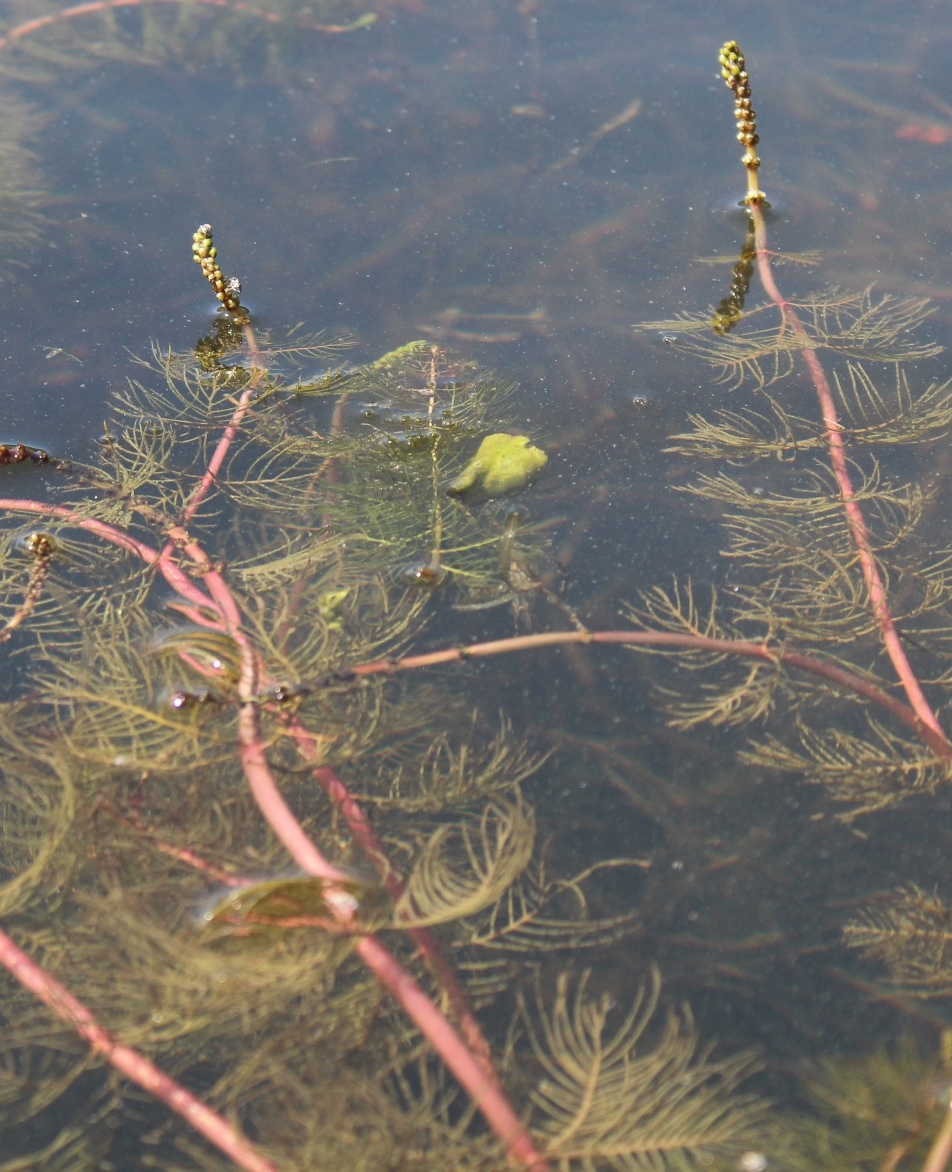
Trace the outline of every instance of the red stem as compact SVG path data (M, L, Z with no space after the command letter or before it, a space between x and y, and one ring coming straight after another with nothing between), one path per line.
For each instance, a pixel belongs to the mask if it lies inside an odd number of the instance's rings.
M496 1079L488 1078L481 1065L450 1024L391 953L374 936L365 936L357 944L358 953L418 1027L469 1095L504 1146L510 1158L516 1160L531 1172L545 1172L550 1166L535 1146L523 1123L516 1114Z
M917 713L871 682L844 669L811 656L757 643L662 632L617 631L570 631L521 636L360 665L350 670L357 676L387 673L508 652L571 643L627 644L704 650L779 663L826 679L873 702L890 713L919 736L939 757L952 758L952 746L941 731L921 719ZM206 626L214 625L202 612L219 609L171 559L117 528L77 514L70 508L31 500L0 498L0 510L56 516L88 531L113 544L139 555L148 565L158 563L169 584L198 608L190 617ZM191 542L191 551L199 564L206 563L199 546ZM215 574L225 591L224 597L231 597L220 575ZM233 616L240 619L232 598ZM226 629L226 623L213 623L219 629ZM188 613L184 606L175 608Z
M242 763L252 795L267 822L302 870L330 882L324 897L338 922L353 931L356 909L352 896L342 887L336 890L332 884L347 877L329 862L310 840L279 791L270 770L260 730L260 706L255 698L260 690L258 658L242 627L240 610L222 574L212 567L200 545L181 526L171 530L164 554L178 545L202 572L202 578L228 633L240 649L242 668L237 690L241 702L238 724ZM459 1036L435 1004L424 993L397 959L371 935L358 940L357 952L387 988L468 1093L510 1156L528 1168L540 1172L548 1166L509 1102L493 1066L486 1044L460 990L456 999L449 990L458 987L431 934L428 944L429 958L441 957L439 967L453 978L446 991L452 1001L462 1001L464 1012L460 1019L471 1036L474 1032L480 1046L475 1050ZM236 412L217 445L210 468L220 468L253 392L253 378L239 401ZM207 473L190 501L187 516L192 517L215 478ZM247 327L248 346L254 353L254 337ZM352 817L357 806L348 796Z
M134 540L116 528L76 516L71 509L34 502L0 501L0 508L59 516L141 556L149 564L156 564L177 591L203 610L213 609L221 616L222 628L233 638L241 654L242 670L237 689L241 704L238 723L242 765L253 797L275 834L302 869L329 882L325 897L338 922L353 931L355 910L353 898L343 887L335 890L333 882L346 880L346 875L330 863L313 844L283 798L270 771L260 730L260 706L254 699L259 689L258 658L242 627L241 613L226 581L182 525L172 529L161 553ZM407 1013L471 1097L511 1157L535 1172L542 1172L548 1166L506 1097L475 1019L470 1020L482 1045L473 1051L390 952L371 936L360 938L356 950ZM214 472L222 464L253 393L254 379L242 395L231 421L219 441L208 469L186 508L186 515L192 518L214 481ZM179 547L200 571L209 595L202 594L170 556ZM431 956L440 954L435 939L431 939ZM443 971L451 971L444 959L440 956ZM249 335L250 348L254 349L253 335Z
M407 929L428 967L447 996L464 1041L474 1053L486 1076L498 1081L489 1046L455 973L442 951L431 929L425 926L415 926ZM392 866L364 811L335 771L328 766L316 766L313 775L341 814L361 848L377 870L391 898L396 904L405 893L405 885ZM295 720L288 728L305 759L315 760L319 757L315 739Z
M533 1172L543 1172L548 1166L507 1098L497 1075L484 1069L488 1054L474 1052L398 961L374 936L361 936L355 950L398 1002L477 1106L508 1154ZM260 731L260 704L255 700L258 678L256 655L240 624L240 615L232 595L218 571L209 571L202 576L242 654L242 671L237 690L242 703L238 723L242 763L252 793L264 817L301 870L330 881L324 897L337 921L352 931L357 924L355 901L343 887L335 891L333 882L347 877L324 858L308 837L280 793L270 771ZM193 556L194 543L188 542L184 548Z
M922 1172L945 1172L952 1154L952 1106L946 1108L945 1118L929 1152L926 1163L923 1165Z
M60 1019L67 1023L117 1070L174 1111L240 1167L251 1172L276 1172L275 1166L261 1156L252 1145L225 1120L136 1051L117 1042L97 1021L91 1012L61 984L32 960L4 932L0 931L0 964L26 988L53 1010Z
M758 202L751 202L749 212L754 228L758 271L765 290L780 312L782 321L803 341L800 352L812 378L821 409L831 463L873 611L879 625L883 643L912 708L920 721L948 746L948 741L907 658L889 608L886 591L873 552L869 533L850 478L842 432L831 387L808 334L794 308L782 295L773 276L767 245L766 224L762 208Z
M939 756L952 759L952 747L943 734L921 720L914 710L864 678L835 665L808 655L773 647L766 644L687 634L648 631L561 631L514 637L359 665L351 670L356 677L388 673L510 652L568 644L611 644L681 648L735 655L782 665L816 675L859 695L883 708L908 727Z
M157 565L166 580L175 591L201 609L214 608L211 600L171 558L171 545L161 552L134 538L123 530L93 518L85 517L69 507L24 499L0 499L0 510L29 513L51 516L67 521L76 527L92 533L104 540L138 556L148 565Z
M122 8L141 7L148 3L170 3L181 4L184 0L90 0L90 2L76 5L56 13L48 14L22 23L0 38L0 50L41 29L65 20ZM267 23L285 23L285 18L275 13L260 10L240 0L193 0L202 5L247 13ZM356 28L355 24L341 25L294 21L294 27L331 34L348 32Z

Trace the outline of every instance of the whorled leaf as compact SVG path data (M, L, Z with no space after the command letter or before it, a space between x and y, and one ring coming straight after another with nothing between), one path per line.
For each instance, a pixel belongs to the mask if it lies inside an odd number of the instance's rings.
M716 1060L700 1046L689 1012L670 1012L659 1032L650 1037L649 1028L658 1005L661 981L655 971L628 1010L616 1015L612 998L586 996L587 976L583 976L573 993L565 974L557 979L554 999L549 1005L538 991L536 1011L524 1016L532 1050L544 1073L531 1095L538 1113L534 1127L555 1167L564 1170L609 1167L630 1172L695 1169L718 1158L737 1156L752 1144L767 1107L754 1096L737 1089L759 1066L750 1052Z
M403 926L441 924L475 915L495 902L518 878L531 858L535 840L535 819L533 810L517 795L511 799L497 798L487 804L481 813L437 828L429 837L418 854L404 892L395 909L395 922Z

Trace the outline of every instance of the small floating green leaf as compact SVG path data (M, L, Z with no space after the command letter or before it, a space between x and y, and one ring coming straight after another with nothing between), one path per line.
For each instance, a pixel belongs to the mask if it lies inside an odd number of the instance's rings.
M528 436L505 433L495 433L484 438L475 456L450 484L447 491L457 495L478 487L487 497L497 497L520 491L538 475L548 462L548 456L543 450L533 445Z

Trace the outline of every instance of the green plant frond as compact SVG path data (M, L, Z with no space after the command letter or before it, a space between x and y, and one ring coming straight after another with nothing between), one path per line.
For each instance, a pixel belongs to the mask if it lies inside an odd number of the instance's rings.
M845 378L834 370L833 380L845 424L841 431L853 443L868 446L919 443L943 438L952 428L952 382L933 383L917 396L911 389L905 372L897 362L892 375L893 386L889 392L882 392L864 367L859 362L849 362ZM738 465L770 456L789 462L805 452L826 448L826 438L817 422L787 413L772 396L768 396L770 410L766 413L747 408L736 411L716 410L710 418L696 414L687 415L693 430L672 435L668 452L711 459L723 459Z
M28 1050L6 1044L0 1052L0 1118L4 1123L22 1122L35 1116L55 1102L92 1065L89 1058L56 1053L50 1049ZM67 1128L54 1142L61 1145L72 1128ZM29 1172L30 1165L23 1163L23 1172ZM0 1164L0 1170L9 1165Z
M435 1133L432 1137L438 1150L449 1142L458 1148L459 1166L454 1161L444 1166L465 1169L487 1168L487 1172L497 1172L499 1155L494 1143L472 1146L466 1137L466 1131L474 1117L473 1103L461 1102L457 1091L448 1085L442 1068L433 1064L426 1055L400 1061L400 1055L395 1053L392 1073L385 1089L399 1107L406 1120L413 1123L422 1130L433 1129ZM505 1069L506 1055L500 1057L500 1068ZM434 1172L440 1172L441 1165L432 1165Z
M123 628L118 622L111 639L97 644L95 657L86 655L50 660L51 670L44 674L42 692L45 702L53 707L64 743L78 760L125 769L173 770L231 758L235 714L228 703L210 704L178 712L167 702L167 695L176 688L193 684L184 667L151 654L143 632Z
M733 507L750 510L758 515L765 513L795 514L811 525L821 517L842 512L842 501L828 472L819 467L805 471L800 478L796 491L788 494L763 490L754 492L738 480L724 473L699 476L695 482L683 491ZM907 511L920 506L925 494L915 485L895 485L883 480L880 464L872 459L867 469L853 463L851 470L857 480L852 498L860 503L885 501Z
M773 709L779 689L789 690L787 679L778 662L742 660L728 653L697 648L661 649L634 645L631 650L644 654L659 654L698 676L690 696L671 686L657 686L657 691L664 699L669 724L686 729L705 723L737 727L763 718ZM758 595L759 607L747 609L737 605L744 592L729 605L722 604L716 590L712 589L706 614L697 606L692 585L674 582L670 590L657 587L643 593L638 605L626 607L627 616L637 627L710 638L771 643L781 623L773 607L767 603L768 593ZM737 612L738 623L732 626L724 616L728 610Z
M346 1169L350 1172L399 1172L407 1167L407 1152L415 1172L501 1172L506 1159L492 1135L472 1133L472 1107L444 1080L432 1060L415 1052L418 1047L376 1047L358 1070L338 1062L282 1061L289 1047L286 1039L283 1053L259 1055L257 1065L242 1063L241 1082L233 1078L216 1085L213 1099L246 1103L255 1136L273 1160L289 1168ZM196 1152L189 1166L204 1166L204 1153ZM314 1111L314 1102L321 1102L321 1110Z
M506 602L520 593L513 585L517 566L526 591L537 587L530 568L545 549L546 539L539 527L520 525L516 542L507 513L492 502L471 506L447 495L447 487L471 454L472 440L486 424L486 413L508 389L459 364L447 364L431 346L428 360L395 359L385 367L364 367L349 373L346 396L348 407L342 425L328 436L297 430L273 416L255 430L256 455L236 450L220 486L234 503L310 532L322 527L329 540L345 544L351 567L388 575L396 584L417 588L414 567L432 566L441 579L449 575L459 602ZM499 570L505 549L507 575Z
M625 1016L610 1024L614 1001L606 995L597 1000L586 996L587 974L571 994L567 975L558 977L554 1002L546 1006L538 989L536 1013L523 1013L532 1050L544 1073L531 1096L539 1113L536 1129L556 1167L592 1170L606 1164L620 1170L691 1170L716 1158L737 1157L749 1144L766 1106L737 1088L759 1065L749 1053L715 1061L700 1047L689 1012L669 1013L662 1029L650 1040L646 1035L658 1004L660 981L656 971Z
M746 310L742 323L729 333L715 333L711 328L711 310L682 314L665 321L640 323L636 328L642 331L658 331L664 334L668 344L680 351L702 359L715 368L715 381L732 391L746 383L755 388L764 388L789 375L794 369L795 349L786 334L779 334L775 326L751 330L751 320L759 320L759 315L773 309L772 304Z
M32 535L40 534L51 542L52 554L47 575L15 638L4 654L29 652L34 655L37 639L47 647L75 647L83 640L83 632L96 627L99 621L125 608L135 613L149 590L153 573L140 561L76 527L51 518L37 518L39 525L23 526L23 518L16 517L17 526L0 534L0 625L11 620L24 603L34 561L27 552Z
M851 572L852 562L827 553L813 552L801 559L795 579L776 581L766 589L739 587L737 604L745 618L763 613L770 621L777 638L797 644L810 644L824 649L832 657L839 646L841 658L849 655L845 649L876 630L878 625L869 605L865 585L856 572ZM850 658L848 668L861 674L864 669ZM779 563L786 549L777 544ZM811 687L822 687L814 682Z
M146 371L142 381L131 379L126 388L115 393L111 405L120 426L128 426L145 417L151 427L171 427L175 429L176 443L194 446L206 441L208 429L225 427L234 411L234 396L242 390L249 377L244 368L207 372L196 367L194 358L155 347L150 359L133 358Z
M3 778L0 823L3 827L3 841L0 853L0 915L9 916L25 911L38 895L43 897L66 881L72 864L69 853L60 851L73 829L77 811L78 797L72 769L59 759L46 762L26 755L21 744L19 753L11 752L0 757L0 772ZM5 741L14 731L8 728L8 715L4 712L0 732Z
M848 425L843 429L852 441L866 445L919 443L944 438L952 428L952 381L933 383L917 395L911 390L905 370L897 363L893 373L893 386L888 393L880 390L865 368L858 362L849 362L845 379L834 371L836 394Z
M952 994L952 909L934 893L930 894L911 882L869 903L843 930L844 940L851 947L860 950L866 958L882 965L887 969L890 984L907 995L922 997L946 997Z
M3 123L0 127L0 280L6 280L18 270L24 250L44 239L48 229L48 222L43 210L52 197L45 189L37 156L29 147L41 137L44 120L38 111L25 102L14 86L4 85L0 93L4 111Z
M312 439L286 433L287 423L272 419L269 427L255 429L255 443L261 448L251 460L247 451L237 450L228 464L221 486L232 502L246 509L262 512L274 522L299 525L304 530L327 529L331 514L325 503L327 492L326 476L330 466Z
M871 287L860 293L855 293L834 289L827 294L818 293L801 303L793 303L812 318L812 329L819 348L825 347L861 361L892 363L921 360L941 353L942 347L934 344L911 341L909 337L936 309L925 298L900 298L889 295L875 295Z
M674 578L669 589L657 586L643 592L637 604L628 604L625 609L625 617L641 630L659 629L707 638L730 638L730 632L721 622L719 612L719 597L715 587L710 590L710 601L705 612L696 602L693 583L689 580L683 584ZM684 653L687 658L708 664L721 663L726 656L719 652L687 649ZM647 654L653 653L653 648L637 648ZM666 650L657 653L666 655L671 653Z
M270 397L284 393L302 397L318 395L340 395L352 373L333 361L348 343L344 340L307 336L297 326L278 340L265 334L261 339L261 349L249 352L239 329L232 338L227 317L215 318L216 336L201 341L194 351L178 352L153 346L150 359L135 359L150 377L132 381L114 396L113 407L121 431L127 431L144 430L147 435L173 431L176 447L192 445L192 454L205 452L209 430L224 427L234 412L236 396L254 379L253 406L260 411ZM328 368L306 376L300 373L300 365L326 361ZM162 381L154 386L156 374Z
M770 252L771 264L784 264L801 265L805 267L816 267L823 258L823 253L819 250L804 250L797 252ZM732 256L715 255L713 256L698 256L694 258L694 263L713 266L734 265L736 258Z
M687 314L662 322L641 323L637 329L673 333L672 346L707 360L718 371L717 380L736 390L745 381L756 387L765 387L792 373L797 354L805 349L828 350L859 361L891 363L919 360L937 355L942 347L910 341L908 336L932 311L927 300L874 295L870 289L860 293L847 293L834 289L799 302L789 302L799 314L806 334L788 328L782 323L760 326L764 314L772 321L779 316L772 302L745 311L743 321L729 334L710 333L710 312Z
M422 412L430 422L474 433L484 426L490 412L497 423L501 422L501 408L511 396L514 388L511 382L500 382L471 362L454 359L443 350L428 344L424 350L416 350L416 343L411 343L412 351L400 350L354 372L354 380L349 389L364 419L385 431L416 423Z
M725 518L724 525L730 536L730 544L723 555L742 562L749 566L787 571L793 577L822 577L839 572L849 572L856 564L856 555L850 539L851 534L845 517L817 502L815 511L802 518L778 511L735 513ZM884 557L903 545L915 532L920 522L926 500L914 487L907 496L876 497L866 511L873 550L879 554L882 568L888 564ZM862 589L858 583L852 591Z
M121 488L129 492L148 483L168 465L177 441L176 431L169 424L145 415L132 419L115 435L107 431L102 444L104 455L121 477Z
M254 550L246 556L232 559L229 563L229 574L239 582L244 589L258 593L277 591L292 583L309 580L316 575L332 572L332 567L339 568L341 561L340 547L321 531L313 533L292 531L279 531L271 536L262 535Z
M517 795L514 799L496 798L487 804L481 814L438 827L429 837L418 854L404 892L395 909L394 923L402 927L440 924L473 916L495 903L523 872L532 855L535 841L535 819L533 810Z
M214 68L226 75L246 74L252 70L284 79L298 56L302 37L320 44L325 39L318 26L329 23L346 32L365 28L377 19L372 12L356 15L353 5L324 0L306 4L277 0L268 11L230 7L211 11L205 6L142 4L136 7L133 18L123 17L112 8L92 9L58 21L53 19L31 35L18 39L5 52L16 55L4 64L7 72L35 83L49 83L53 77L106 62L116 62L151 67L168 65L198 73ZM37 15L49 16L48 9L38 8ZM22 17L23 5L16 10Z
M325 1056L356 1044L367 1027L367 1015L377 1012L380 995L371 977L334 984L335 973L351 954L354 940L318 931L282 932L261 940L224 939L208 943L201 932L201 905L178 907L172 924L158 915L144 896L114 891L84 896L69 934L31 942L34 954L76 987L74 967L81 958L85 1001L100 1013L105 1008L114 1029L126 1044L172 1055L200 1043L208 1060L228 1060L245 1048L249 1029L266 1029L273 1040L302 1029L325 1047Z
M838 815L843 822L892 806L911 796L934 792L952 778L952 767L946 759L933 756L916 744L893 734L869 717L870 736L865 738L837 729L819 733L799 722L797 727L799 748L773 737L752 744L741 755L748 764L801 774L810 783L823 785L835 801L849 804L852 809Z
M883 1048L863 1057L828 1057L815 1064L803 1080L810 1113L786 1113L778 1121L784 1132L779 1166L792 1172L850 1172L925 1167L934 1140L948 1110L943 1091L948 1084L949 1069L940 1056L924 1057L911 1037L903 1035L892 1053Z
M418 359L421 355L432 353L434 349L433 344L425 340L413 340L386 353L370 364L371 369L382 370L380 369L394 370L405 364L407 360Z
M728 727L738 727L764 719L775 707L778 692L786 682L780 664L758 662L748 662L725 678L702 682L693 697L684 695L680 690L670 687L659 686L657 690L664 703L668 723L674 728L689 729L705 724Z
M107 1117L114 1114L119 1104L118 1096L109 1088L102 1088L82 1111L62 1126L53 1140L29 1154L0 1162L0 1172L30 1172L41 1167L46 1172L73 1172L76 1168L108 1167L108 1155L114 1139L114 1129L108 1125ZM64 1094L83 1072L83 1067L76 1067L67 1077L39 1082L45 1097L51 1103ZM31 1108L30 1092L37 1089L32 1083L23 1087L23 1103ZM30 1112L28 1111L14 1121L21 1124Z
M474 723L469 739L459 743L447 734L429 737L423 755L414 753L410 760L383 758L379 768L382 791L370 790L361 794L359 800L367 805L409 813L437 812L470 803L476 799L511 793L542 766L547 755L534 753L514 735L509 721L501 714L498 731L492 736L480 735Z
M748 408L737 412L716 410L712 419L696 414L687 415L693 430L672 435L666 452L712 459L722 459L732 463L743 463L772 456L781 460L792 460L801 452L824 447L825 441L816 424L787 414L770 396L770 414L765 414Z
M643 930L643 921L637 909L611 915L592 916L586 888L600 871L626 868L643 869L644 861L634 859L608 859L568 878L556 879L547 875L544 858L531 861L517 881L501 897L494 906L460 931L457 947L467 955L489 952L516 955L555 950L574 950L608 944ZM466 969L476 973L481 984L487 983L487 962L481 956L478 960L466 959ZM512 980L504 961L488 963L488 980L493 981L492 970L502 973L503 987Z

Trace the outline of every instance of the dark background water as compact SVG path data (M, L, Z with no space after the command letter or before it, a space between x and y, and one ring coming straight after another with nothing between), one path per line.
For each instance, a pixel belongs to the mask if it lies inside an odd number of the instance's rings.
M91 16L39 31L4 50L8 70L28 77L10 84L40 115L19 137L36 154L47 220L39 240L11 251L18 265L3 288L4 434L76 456L99 435L109 391L137 372L130 358L151 345L187 347L205 330L210 302L189 255L189 236L199 222L212 221L226 272L238 274L260 324L343 331L357 338L356 358L369 358L420 334L434 338L520 382L515 415L551 441L553 472L581 514L593 498L594 551L605 515L625 552L616 572L666 558L677 517L661 522L678 462L656 460L660 440L717 397L707 370L666 351L657 333L639 334L632 325L715 303L726 292L727 268L696 263L698 257L733 257L744 229L733 208L743 186L727 93L717 75L716 52L724 38L740 33L755 75L766 186L779 215L774 240L784 250L822 249L820 272L791 272L792 293L828 282L930 294L941 302L929 329L945 332L944 203L950 179L947 36L941 7L891 4L761 4L755 21L744 4L502 3L386 4L371 28L341 36L259 25L196 6L183 33L163 6L116 11L119 49ZM29 58L53 47L92 52L92 59L46 67ZM603 129L638 102L637 112L612 131Z
M815 269L782 268L788 293L830 284L931 297L937 306L921 337L949 337L952 158L952 19L947 6L924 2L698 3L554 0L381 3L374 26L339 37L195 8L183 33L173 12L117 11L113 40L94 17L74 19L0 50L0 77L35 114L12 136L34 153L45 221L36 239L8 244L12 266L0 290L3 436L81 459L100 434L110 392L141 373L133 360L151 346L186 348L207 330L213 305L190 255L191 232L210 220L226 274L237 273L259 325L278 328L298 322L355 338L354 360L370 359L417 336L431 338L519 383L510 412L552 455L530 502L538 514L562 518L552 531L570 599L593 625L617 624L619 601L676 573L705 582L724 578L716 513L674 491L693 474L688 462L661 451L691 411L711 411L727 395L704 366L634 324L706 308L727 293L728 264L738 252L745 227L735 205L744 188L729 96L718 75L717 50L725 38L740 38L752 73L774 245L786 251L820 250ZM614 955L618 984L635 983L652 956L722 1035L797 1051L870 1029L867 1004L829 971L840 921L828 909L894 879L939 882L943 839L898 815L865 837L809 818L822 802L786 779L741 773L734 754L741 737L672 734L646 692L654 670L586 652L479 672L480 685L545 734L565 729L569 748L534 785L543 823L549 794L574 794L576 825L554 829L566 857L586 858L592 843L621 855L669 842L663 863L675 877L637 948ZM686 824L676 828L631 800L641 769L662 780ZM511 617L456 619L458 637L511 630ZM941 488L949 472L942 451L927 452L917 473ZM6 6L9 27L41 10ZM911 372L924 380L942 374L941 358ZM873 1020L889 1034L886 1010Z

